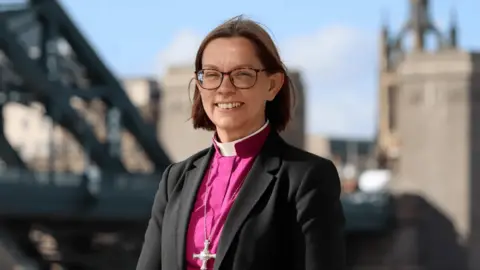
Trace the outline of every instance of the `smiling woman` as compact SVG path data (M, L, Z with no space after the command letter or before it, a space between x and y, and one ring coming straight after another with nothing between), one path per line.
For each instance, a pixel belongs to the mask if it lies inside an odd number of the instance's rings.
M198 123L199 127L217 130L218 138L223 142L229 142L247 136L260 128L265 123L266 117L265 112L266 102L271 102L283 86L285 74L281 67L267 71L257 56L255 46L249 39L242 37L231 37L229 38L216 38L209 42L204 48L196 74L198 89L194 101L201 104L197 105L198 109L193 116L194 126ZM207 123L197 122L197 113L206 114L208 118L202 117ZM288 87L283 91L289 91Z
M293 87L275 45L266 31L258 25L251 21L235 18L229 22L235 22L235 28L229 28L222 25L213 30L202 42L198 51L195 62L197 85L194 95L194 104L192 110L192 115L194 127L217 131L219 138L223 142L232 141L245 136L257 130L269 119L270 123L275 130L279 132L285 128L290 119L292 102L291 97ZM223 79L228 76L228 80ZM237 107L232 106L236 103Z
M285 268L303 270L343 270L345 266L344 227L344 217L340 201L340 183L337 171L331 161L290 146L279 135L289 122L291 113L291 82L274 43L268 34L258 23L237 17L222 24L210 32L199 47L195 62L195 88L192 115L194 127L214 131L212 146L181 162L170 165L164 173L155 198L137 270L171 269L204 270L208 269L251 270L269 270Z

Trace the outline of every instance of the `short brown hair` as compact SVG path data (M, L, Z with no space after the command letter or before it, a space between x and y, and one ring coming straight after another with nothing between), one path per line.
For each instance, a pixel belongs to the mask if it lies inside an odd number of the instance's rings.
M203 53L207 45L213 40L218 38L239 37L243 37L248 39L255 45L259 59L268 73L273 73L282 72L285 78L284 83L274 99L266 103L266 117L269 121L272 128L279 132L283 131L290 121L292 112L294 86L280 57L277 49L272 39L265 29L259 24L249 19L244 19L243 16L237 16L228 20L211 31L203 40L197 52L195 62L195 71L202 70L202 63ZM203 129L211 131L215 130L215 126L206 113L203 107L198 87L195 85L191 115L194 129Z

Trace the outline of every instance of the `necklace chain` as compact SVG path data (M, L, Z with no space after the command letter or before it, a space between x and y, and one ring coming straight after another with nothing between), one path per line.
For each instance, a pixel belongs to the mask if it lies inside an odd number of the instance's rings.
M212 183L211 172L213 167L212 164L209 168L207 178L207 185L205 197L204 202L204 231L205 241L207 241L211 242L211 235L209 238L207 231L207 210L208 198L210 194L211 188L211 181ZM231 200L235 199L235 198L238 194L242 185L240 184L239 184L236 189L231 198L229 199ZM234 168L232 167L228 181L230 185L230 183ZM211 233L213 232L213 216L212 219L212 231ZM234 160L234 166L236 162Z

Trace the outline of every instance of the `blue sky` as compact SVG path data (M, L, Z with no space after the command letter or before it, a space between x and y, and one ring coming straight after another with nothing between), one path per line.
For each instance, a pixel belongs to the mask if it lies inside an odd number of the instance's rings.
M382 19L382 12L386 14L393 31L397 31L406 19L409 0L328 1L322 0L262 0L224 1L214 0L196 1L186 0L182 1L134 0L61 0L62 4L110 68L119 76L144 76L161 74L166 65L190 62L198 42L209 30L227 18L240 14L244 14L266 25L273 34L288 65L304 72L304 81L308 88L307 97L308 131L338 136L370 137L374 135L376 122L376 56L378 32ZM480 0L436 0L431 2L433 16L439 27L444 28L448 25L450 10L455 7L460 28L459 44L466 49L480 49L479 19L474 18L480 11Z

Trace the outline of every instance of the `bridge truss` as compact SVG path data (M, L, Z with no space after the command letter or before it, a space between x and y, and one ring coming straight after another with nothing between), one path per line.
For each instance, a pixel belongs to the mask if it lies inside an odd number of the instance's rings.
M132 103L122 85L103 62L59 3L55 0L31 0L27 3L0 5L0 155L5 165L0 174L0 263L11 260L19 265L31 265L32 269L46 269L55 263L67 269L123 269L113 265L103 266L96 258L89 255L98 243L115 242L109 249L112 255L121 248L123 253L130 242L138 244L130 250L138 250L138 245L148 218L153 197L161 174L170 161L157 140L155 116L150 120ZM80 172L56 171L53 159L46 171L41 172L24 159L17 149L9 141L3 129L8 118L3 114L4 107L14 103L28 107L40 105L43 113L77 144L81 150L85 165ZM124 150L125 138L130 138L143 154L143 163L151 163L150 170L134 173L126 166L128 155ZM159 91L151 94L154 105L158 105ZM49 245L44 243L50 243L51 250L39 248ZM159 111L153 108L149 112L157 115ZM18 250L9 253L4 250Z

